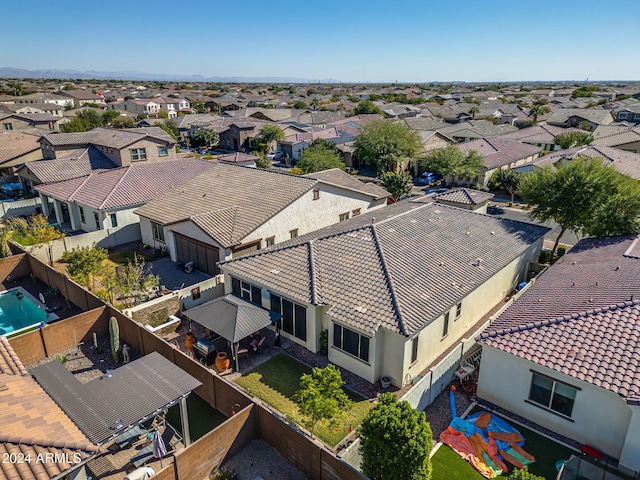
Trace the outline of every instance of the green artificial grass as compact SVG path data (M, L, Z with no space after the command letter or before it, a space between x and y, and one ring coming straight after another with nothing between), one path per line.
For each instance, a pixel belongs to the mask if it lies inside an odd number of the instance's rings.
M187 399L187 407L191 440L195 441L203 436L224 422L227 418L224 414L212 407L204 400L195 393L191 393ZM179 405L175 405L168 410L166 420L182 435L182 426Z
M130 261L132 264L134 261L134 256L142 260L146 263L151 262L158 259L154 256L132 249L115 252L110 253L108 258L113 262L120 265L126 265Z
M310 430L307 418L299 410L298 406L293 399L295 393L299 388L300 377L311 372L310 368L285 354L279 354L236 380L238 384L266 402L290 420L301 425ZM318 422L313 434L332 448L336 445L349 433L350 428L356 429L372 406L368 400L345 388L345 392L354 403L352 407L344 412L332 422L326 421Z
M525 438L523 449L535 457L537 461L529 465L529 472L541 476L548 480L555 480L557 475L555 466L557 461L569 459L571 455L577 452L557 443L529 429L501 417L519 431ZM433 470L432 480L454 480L458 479L473 480L479 480L484 479L469 463L444 444L438 450L432 458ZM505 462L509 468L509 472L497 478L503 478L513 471L514 467ZM484 410L476 406L470 413L475 413Z

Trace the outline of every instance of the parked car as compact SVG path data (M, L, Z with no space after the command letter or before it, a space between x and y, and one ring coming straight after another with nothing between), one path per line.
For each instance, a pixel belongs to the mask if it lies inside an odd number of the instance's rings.
M503 214L505 213L503 208L500 207L495 205L491 205L487 206L487 213L493 215L498 215Z
M441 178L441 175L438 174L433 172L425 172L419 176L418 179L418 184L423 185L427 185L432 183Z
M273 160L280 160L284 158L285 156L284 152L280 151L274 151L276 152L269 153L267 156L268 159Z
M426 191L425 192L425 195L437 195L448 192L449 190L448 188L442 187L429 187L422 190Z

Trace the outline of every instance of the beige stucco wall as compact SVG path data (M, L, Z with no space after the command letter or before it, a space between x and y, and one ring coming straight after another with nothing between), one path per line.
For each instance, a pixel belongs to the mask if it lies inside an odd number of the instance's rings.
M620 458L631 417L631 411L622 398L614 393L545 367L533 363L489 346L483 345L483 349L477 395L481 398L493 403L555 432L582 443L591 444L615 458ZM532 376L531 369L582 389L577 392L570 421L548 411L525 402L529 395Z
M138 163L147 162L155 162L176 159L175 147L164 142L156 141L149 138L145 138L126 147L120 150L116 149L105 151L107 149L101 149L102 152L118 165L125 166ZM131 161L131 149L145 148L147 158L143 161ZM168 154L165 156L160 156L158 150L158 146L166 146Z
M621 465L634 471L640 471L640 405L628 405L631 411L631 420L630 420L623 449L620 458L620 465Z

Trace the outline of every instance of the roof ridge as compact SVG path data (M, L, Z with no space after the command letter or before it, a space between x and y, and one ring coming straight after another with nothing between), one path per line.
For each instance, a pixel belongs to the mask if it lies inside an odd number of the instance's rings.
M100 205L98 208L102 210L109 199L115 194L116 190L128 175L132 167L131 165L122 168L126 169L124 173L121 177L111 189L111 190ZM110 170L112 171L116 171L120 169L113 169L115 170Z
M384 274L384 275L387 280L388 287L390 294L392 303L399 321L399 327L400 333L406 336L408 331L405 327L405 322L395 290L394 283L390 275L386 261L377 233L376 224L369 225L378 253Z
M0 434L0 443L28 444L34 446L50 447L64 449L75 449L93 452L99 452L99 447L93 444L89 440L83 441L49 440L43 439L39 439L28 437L23 437L4 435Z
M310 279L310 283L311 303L314 305L318 305L318 300L316 284L315 259L314 251L313 247L314 243L313 239L307 242L308 247L309 267Z
M86 176L86 177L79 186L75 189L71 195L69 195L68 200L74 200L74 196L78 193L81 188L85 186L85 184L97 173L90 173L90 174ZM69 180L73 180L78 178L82 178L82 176L78 177L73 178L75 179L69 179ZM52 182L55 183L60 183L68 180L64 180L60 182Z
M611 305L602 307L596 307L588 310L539 321L520 324L514 327L506 327L502 329L487 333L484 332L477 338L482 339L493 338L511 333L516 333L529 330L543 326L556 325L565 322L575 320L593 315L599 314L618 309L640 305L640 299L635 300L626 301Z

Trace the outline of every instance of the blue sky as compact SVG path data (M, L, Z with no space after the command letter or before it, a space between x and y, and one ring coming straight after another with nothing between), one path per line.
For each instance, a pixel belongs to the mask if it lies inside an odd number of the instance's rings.
M13 40L0 51L0 66L32 69L60 69L146 72L150 73L256 77L281 76L323 80L389 82L476 81L640 79L640 54L634 34L640 21L640 1L548 0L414 0L324 1L249 0L235 1L207 0L177 1L117 0L101 2L63 0L26 2L3 0L0 18L0 36Z

